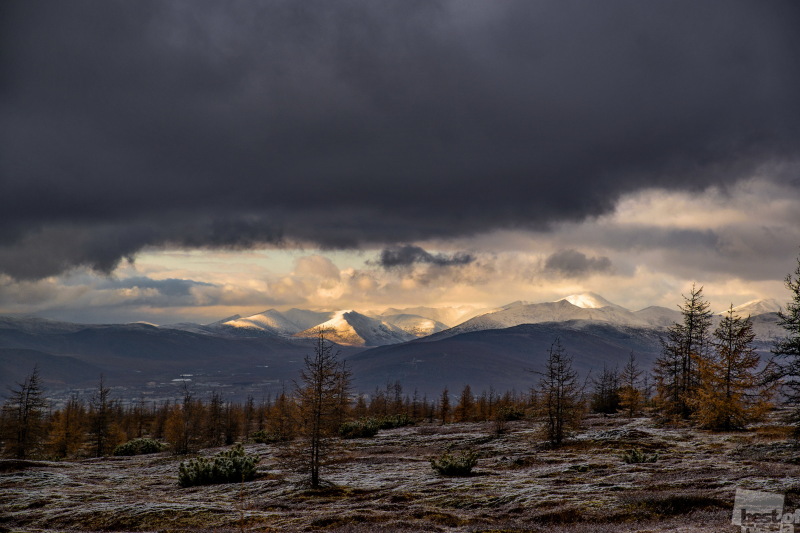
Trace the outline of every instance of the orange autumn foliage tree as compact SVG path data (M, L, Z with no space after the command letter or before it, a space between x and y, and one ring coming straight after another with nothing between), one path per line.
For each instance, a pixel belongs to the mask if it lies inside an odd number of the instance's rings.
M769 400L772 394L774 385L764 385L764 371L758 372L760 358L752 344L755 336L750 318L742 318L735 314L732 305L714 332L712 343L714 350L708 357L699 360L698 368L700 380L700 385L691 403L694 410L694 418L700 426L708 429L728 431L744 429L747 424L760 419L771 406Z

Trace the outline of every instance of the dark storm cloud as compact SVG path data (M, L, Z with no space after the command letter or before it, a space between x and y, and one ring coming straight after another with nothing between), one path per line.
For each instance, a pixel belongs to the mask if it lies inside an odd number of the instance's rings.
M462 235L495 228L545 228L557 221L580 220L609 211L621 194L647 187L690 188L732 183L767 162L796 159L800 142L799 8L792 2L614 2L514 1L502 2L236 1L2 2L0 26L0 270L17 278L39 278L83 265L107 272L146 246L247 247L304 241L328 248L397 243Z
M449 255L440 253L435 255L428 252L420 247L412 245L403 245L382 250L379 257L375 263L384 268L404 267L416 264L429 264L437 266L456 266L469 264L475 260L473 256L464 252L459 252Z
M566 276L574 277L596 272L606 272L610 270L612 266L610 259L604 256L596 257L588 257L583 253L573 249L568 249L556 252L547 257L544 265L546 270L559 273Z

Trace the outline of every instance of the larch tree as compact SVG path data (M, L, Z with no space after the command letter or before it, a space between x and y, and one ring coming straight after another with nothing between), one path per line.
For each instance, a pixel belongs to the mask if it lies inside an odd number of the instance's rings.
M183 399L181 403L176 403L171 406L164 406L169 411L165 421L164 433L165 438L170 445L173 453L177 455L184 455L192 452L199 448L202 436L202 425L205 412L202 402L194 398L193 394L186 382L183 382Z
M684 296L684 304L680 307L682 314L682 323L676 323L668 329L666 339L662 340L662 356L656 361L655 374L657 385L657 404L663 414L689 419L693 412L693 399L700 385L700 374L698 368L701 360L708 357L712 316L710 305L703 297L703 288L693 285L689 296Z
M632 418L641 408L642 404L642 393L639 387L639 380L642 374L637 364L635 354L631 352L628 360L620 376L620 387L619 392L620 406L625 412L628 418Z
M225 404L224 415L224 444L229 446L234 444L242 432L243 426L243 413L241 407L230 402Z
M296 433L295 415L296 406L290 395L283 389L280 394L276 397L274 404L270 410L270 415L266 421L266 428L272 439L278 442L286 442L290 441L294 438Z
M316 488L320 486L320 470L327 462L332 452L333 440L345 415L343 409L347 404L350 385L350 373L343 362L338 362L338 351L334 351L333 344L325 340L325 331L319 328L313 354L305 357L299 381L295 383L295 393L299 420L300 440L296 455L303 469L308 472L311 487Z
M791 416L791 420L795 426L795 436L800 436L800 257L798 257L794 275L790 274L785 278L785 284L791 295L791 301L787 304L786 309L779 312L779 324L786 330L786 336L775 343L772 351L774 355L780 359L780 374L783 379L784 387L783 391L787 404L793 407L793 412Z
M38 366L34 366L32 373L14 388L10 390L10 394L2 409L3 415L3 439L6 443L6 449L9 454L19 459L24 459L34 454L42 441L45 428L44 423L45 410L47 405L40 382Z
M578 374L572 367L572 359L566 352L557 338L549 349L544 371L535 373L540 375L538 398L538 405L540 414L544 421L544 434L552 446L559 446L567 436L569 431L579 428L584 409L584 403L583 399L584 387L578 383Z
M110 388L105 385L104 375L101 375L98 383L98 387L92 396L89 402L89 432L92 439L93 450L93 454L98 457L106 455L110 452L110 448L114 444L109 442L111 440L112 408L110 397Z
M475 403L473 394L470 386L468 383L462 390L459 401L454 410L454 419L461 422L473 420L473 415L475 408Z
M78 455L86 440L87 420L87 414L84 404L77 396L73 394L62 409L58 410L51 419L49 447L51 452L55 457L64 458Z
M440 413L441 425L447 424L449 416L450 410L450 402L449 391L446 385L440 397L439 407Z
M603 370L599 378L593 379L593 390L591 398L591 409L595 412L607 414L615 413L619 407L620 403L619 388L619 375L616 369L611 370L604 366Z
M758 372L760 358L753 346L755 335L750 317L742 318L735 314L732 304L713 334L713 352L707 357L699 360L700 386L692 399L693 417L703 428L726 431L743 429L749 423L760 419L771 405L769 401L772 393L772 388L764 384L764 371Z
M205 416L203 416L205 444L211 447L216 447L222 445L224 441L225 423L225 405L221 396L218 392L212 391L210 399L205 409Z
M252 395L248 395L245 402L243 413L243 427L245 440L248 440L253 429L253 425L256 417L256 410L255 401Z

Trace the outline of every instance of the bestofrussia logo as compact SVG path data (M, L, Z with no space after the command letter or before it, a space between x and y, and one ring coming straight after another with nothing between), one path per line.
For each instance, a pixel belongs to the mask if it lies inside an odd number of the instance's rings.
M753 490L737 489L736 493L732 520L733 524L741 527L742 533L764 533L769 532L792 533L796 531L795 524L800 524L800 508L792 512L784 511L784 495Z

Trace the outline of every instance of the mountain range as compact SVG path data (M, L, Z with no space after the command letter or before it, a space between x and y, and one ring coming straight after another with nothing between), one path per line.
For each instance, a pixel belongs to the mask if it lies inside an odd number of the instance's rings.
M575 367L583 376L601 371L603 366L621 367L632 351L647 370L661 351L660 339L666 328L682 318L679 310L653 306L633 312L589 292L551 302L533 303L519 301L491 310L419 307L362 313L355 310L319 311L292 309L283 312L272 309L250 316L233 316L208 324L175 324L158 327L150 324L83 325L32 318L0 317L0 385L11 385L25 376L36 363L55 398L93 385L101 374L120 388L120 394L156 398L174 397L179 388L189 382L200 391L213 388L233 397L248 395L258 397L290 387L321 328L349 363L357 390L369 391L395 381L428 394L438 394L445 385L453 392L469 382L476 390L485 388L525 390L535 382L535 375L527 372L541 367L551 344L557 337L573 359ZM756 300L733 309L740 315L751 315L757 336L756 348L765 353L784 332L777 323L777 302Z
M433 318L394 309L390 313L376 314L364 314L354 310L342 310L330 312L322 312L298 309L291 309L284 312L270 309L259 313L244 317L237 315L206 325L181 323L163 326L167 328L216 335L239 336L266 336L306 338L315 337L320 327L324 330L328 339L339 344L351 346L376 346L408 341L448 329L447 325ZM434 317L444 313L429 313Z

